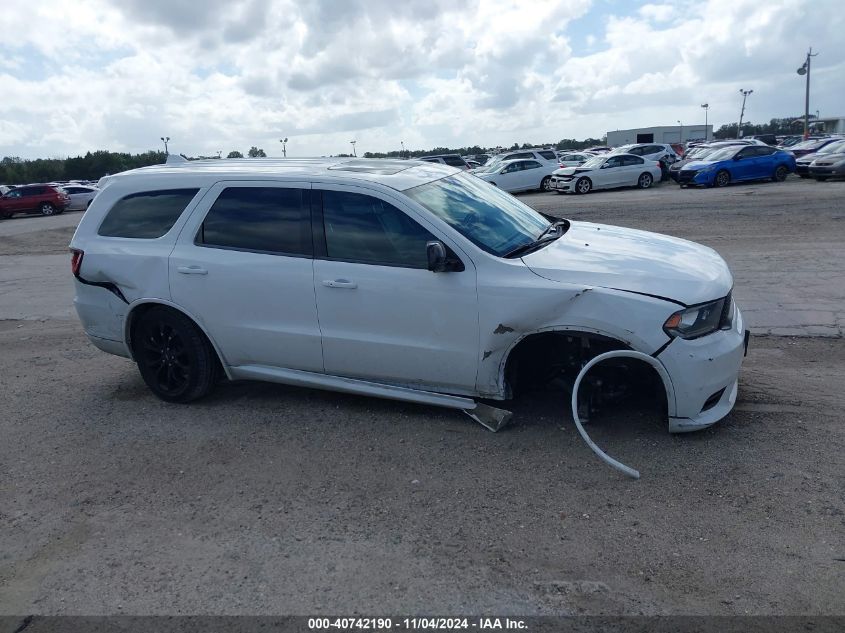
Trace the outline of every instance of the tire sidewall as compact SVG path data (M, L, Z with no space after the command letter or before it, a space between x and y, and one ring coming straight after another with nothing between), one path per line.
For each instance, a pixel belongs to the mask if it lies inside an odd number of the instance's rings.
M650 188L654 181L654 179L652 175L644 171L638 178L637 186L642 189L646 189Z
M589 179L585 177L580 177L576 182L574 189L577 194L586 194L590 192L592 188L592 185ZM581 186L582 182L587 184L586 189L582 191Z
M39 204L39 211L42 215L47 216L53 216L56 212L56 208L50 203L44 203Z
M729 172L725 170L721 170L715 175L714 180L714 185L717 187L723 187L729 185L731 180ZM727 176L722 183L721 180L723 175Z
M216 380L216 359L212 348L199 328L189 319L175 310L162 306L153 308L144 314L133 329L132 344L133 354L144 382L156 396L167 402L180 403L189 402L205 395ZM154 371L144 364L144 349L142 344L145 337L149 336L159 324L169 325L178 335L185 348L189 366L188 379L184 387L176 393L168 393L161 390L158 386Z

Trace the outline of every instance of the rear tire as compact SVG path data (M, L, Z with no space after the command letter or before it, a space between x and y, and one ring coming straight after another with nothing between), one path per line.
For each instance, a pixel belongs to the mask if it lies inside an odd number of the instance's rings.
M590 178L582 177L577 180L574 189L577 194L586 194L590 192L592 188L592 184Z
M779 165L775 170L772 179L776 182L783 182L788 177L789 171L787 167L783 165Z
M50 216L56 214L56 209L54 205L48 202L44 202L39 206L39 210L42 215L46 216Z
M643 172L639 177L637 182L637 186L642 189L646 189L650 187L653 183L653 178L651 174L647 172Z
M166 402L185 403L201 398L209 393L217 381L219 370L219 363L214 350L200 329L185 315L164 306L156 306L144 313L133 329L132 342L133 353L143 380L154 394Z
M730 173L726 170L720 170L716 175L714 179L714 187L724 187L731 183L731 178Z

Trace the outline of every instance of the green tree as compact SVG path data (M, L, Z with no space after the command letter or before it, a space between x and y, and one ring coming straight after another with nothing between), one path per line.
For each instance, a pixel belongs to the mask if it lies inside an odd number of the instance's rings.
M252 146L248 152L249 158L266 157L266 154L263 149L257 148L256 146Z
M235 158L243 158L243 154L239 151L233 150L226 157L230 159Z

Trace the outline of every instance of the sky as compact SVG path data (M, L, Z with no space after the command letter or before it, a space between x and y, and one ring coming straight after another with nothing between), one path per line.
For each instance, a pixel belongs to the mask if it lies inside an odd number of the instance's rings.
M134 152L163 148L160 137L171 136L170 151L195 156L261 147L271 156L280 156L285 136L288 156L316 156L350 152L353 139L358 153L410 149L554 142L564 138L601 137L609 130L649 126L704 123L703 103L709 103L709 122L717 126L738 120L743 89L751 89L744 120L759 122L804 112L804 78L795 74L811 44L820 54L813 59L810 110L824 116L845 115L845 13L839 0L675 0L671 2L628 0L73 0L2 0L0 22L0 156L66 157L100 149Z

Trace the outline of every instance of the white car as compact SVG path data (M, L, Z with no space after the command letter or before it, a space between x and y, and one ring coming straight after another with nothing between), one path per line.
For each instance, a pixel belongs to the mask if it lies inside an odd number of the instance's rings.
M534 190L538 189L548 191L552 173L559 167L556 163L545 161L541 162L536 160L509 160L495 163L487 169L483 168L473 173L479 178L493 184L507 192L511 193Z
M546 218L512 196L456 168L417 160L320 159L183 161L110 175L80 222L71 243L76 311L91 342L101 350L134 360L151 392L167 402L186 403L208 394L220 378L261 380L423 403L462 410L489 428L497 429L510 413L476 399L506 400L548 379L573 379L588 361L608 366L599 355L637 355L627 375L651 382L656 400L664 405L670 432L692 431L714 424L733 408L747 335L742 317L731 297L733 282L728 266L714 250L679 238L605 225Z
M473 170L473 173L490 168L505 161L518 160L534 160L543 163L550 163L557 164L557 155L554 150L541 148L534 149L516 150L501 153L494 156L479 169Z
M90 204L99 191L96 187L83 186L71 183L62 186L62 190L70 196L70 205L65 209L66 211L87 209Z
M671 164L680 159L672 146L667 144L644 143L646 144L631 144L618 147L609 152L610 155L627 154L632 154L650 160L658 162L662 160L668 168Z
M661 179L662 172L659 163L638 156L627 154L603 154L590 159L579 167L558 169L551 175L550 190L560 193L572 193L585 194L595 189L602 189L632 186L648 188L655 182Z
M595 157L595 154L584 152L561 152L558 156L558 162L559 168L574 167L578 167L591 158Z

